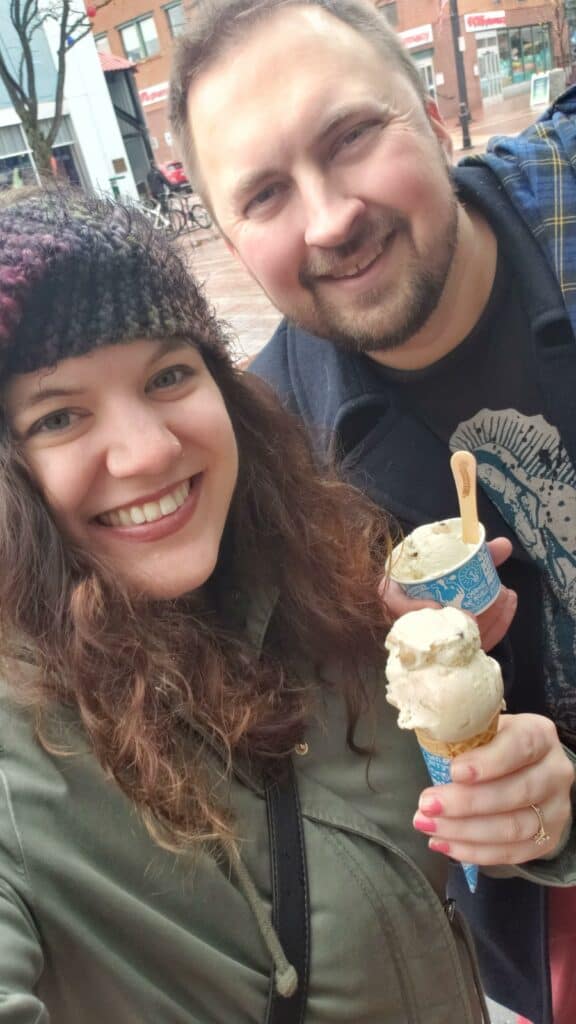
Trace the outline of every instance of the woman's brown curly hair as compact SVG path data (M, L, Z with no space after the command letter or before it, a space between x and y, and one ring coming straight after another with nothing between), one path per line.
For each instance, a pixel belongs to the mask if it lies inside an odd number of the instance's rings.
M353 727L366 701L365 679L381 661L386 624L378 588L389 544L386 520L359 492L339 481L332 471L319 472L302 425L280 405L265 383L235 368L224 353L223 335L201 295L196 308L204 340L214 335L214 346L200 349L225 399L237 439L241 466L215 575L201 591L164 603L123 590L110 567L73 546L59 531L3 418L0 423L0 654L9 677L15 658L34 669L15 687L17 697L35 710L41 740L54 750L46 712L61 703L75 709L99 763L138 808L155 840L176 851L191 847L198 841L229 840L235 829L227 808L215 795L216 784L240 758L276 773L301 739L318 700L318 686L340 686L349 710L349 742L354 748ZM246 635L243 613L246 602L260 594L276 595L273 619L261 651ZM341 670L328 678L326 664ZM219 769L215 774L213 751L218 753Z

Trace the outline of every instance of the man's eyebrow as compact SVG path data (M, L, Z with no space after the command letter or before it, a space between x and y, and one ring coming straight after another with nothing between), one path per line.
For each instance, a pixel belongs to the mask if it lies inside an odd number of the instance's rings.
M358 117L365 117L369 118L379 116L386 116L390 109L389 105L379 102L368 102L364 101L347 104L331 112L326 121L320 127L316 137L317 141L322 142L349 120Z
M278 168L269 167L241 175L235 184L232 197L234 204L239 205L247 198L256 192L276 175L279 173Z

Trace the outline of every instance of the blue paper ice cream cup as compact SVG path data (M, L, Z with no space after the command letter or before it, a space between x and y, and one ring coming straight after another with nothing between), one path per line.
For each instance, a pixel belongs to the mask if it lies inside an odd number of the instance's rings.
M497 598L501 588L501 582L487 546L484 526L480 523L480 538L476 546L468 545L468 553L451 565L448 557L447 564L428 574L419 575L418 550L424 537L436 528L440 532L444 529L449 539L454 539L456 534L460 535L461 520L456 518L418 527L393 549L389 562L390 577L398 582L408 596L418 600L433 600L444 606L450 605L477 615L491 606Z

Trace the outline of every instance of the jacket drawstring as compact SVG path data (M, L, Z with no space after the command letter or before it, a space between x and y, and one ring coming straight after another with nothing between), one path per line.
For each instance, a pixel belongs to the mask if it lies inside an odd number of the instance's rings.
M292 997L298 986L298 975L293 965L288 961L269 915L267 908L258 893L255 885L237 850L227 847L226 851L232 868L236 875L241 889L253 914L263 941L271 957L274 967L274 985L277 992L280 996L287 998Z

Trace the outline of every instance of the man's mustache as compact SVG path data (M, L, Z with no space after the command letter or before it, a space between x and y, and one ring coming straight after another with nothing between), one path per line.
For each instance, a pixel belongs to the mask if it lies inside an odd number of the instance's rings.
M344 243L331 249L324 249L310 253L299 273L299 282L304 287L310 287L320 277L341 274L343 270L352 270L355 257L364 255L368 250L382 248L390 235L394 232L407 227L407 222L404 217L397 215L369 219L355 226L353 233Z

